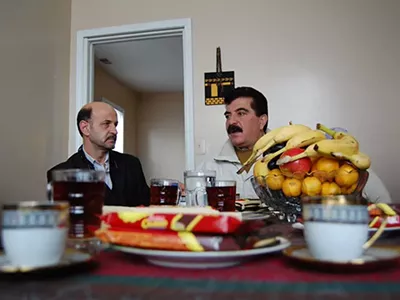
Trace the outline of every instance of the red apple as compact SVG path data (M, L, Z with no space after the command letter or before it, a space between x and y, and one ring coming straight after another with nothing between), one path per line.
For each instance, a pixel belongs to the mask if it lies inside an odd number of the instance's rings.
M306 174L311 170L312 166L312 162L310 158L306 157L281 165L280 164L280 169L283 174L287 177L292 177L300 179L303 179ZM281 156L281 157L290 156L294 156L301 153L305 151L304 149L298 148L293 148L284 152Z

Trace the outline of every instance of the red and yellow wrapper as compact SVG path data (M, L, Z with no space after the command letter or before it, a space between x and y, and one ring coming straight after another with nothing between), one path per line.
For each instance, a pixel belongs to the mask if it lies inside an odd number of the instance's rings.
M209 233L222 234L227 234L235 232L240 227L242 223L241 219L233 215L225 214L214 214L210 215L202 214L178 213L177 214L167 213L144 212L126 211L120 212L113 212L103 215L102 218L103 222L112 229L116 228L150 230L160 230L178 232Z
M101 217L103 227L94 233L104 243L129 247L164 250L196 252L215 251L233 251L258 247L264 247L279 242L276 233L260 233L265 224L260 220L249 221L243 222L241 213L227 212L221 212L203 209L162 208L125 209L110 211Z
M270 245L277 241L276 234L261 235L260 233L255 233L241 236L229 235L210 235L196 234L192 232L179 232L152 230L132 229L124 229L118 228L112 229L107 229L97 230L96 235L102 242L117 245L139 248L178 251L200 252L213 251L233 251Z
M389 228L400 227L400 216L398 215L394 216L391 216L387 217L387 223L386 228ZM373 218L369 224L370 228L379 228L381 225L383 221L383 218L381 217L376 217L378 218Z
M384 216L387 215L387 221L386 228L400 227L400 218L399 214L398 209L395 205L389 205L381 203L377 203L379 204L370 204L369 208L370 220L369 228L379 228L384 220Z

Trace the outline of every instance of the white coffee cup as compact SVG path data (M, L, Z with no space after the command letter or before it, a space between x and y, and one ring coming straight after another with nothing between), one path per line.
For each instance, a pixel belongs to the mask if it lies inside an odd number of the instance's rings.
M304 234L307 245L310 252L313 257L319 260L335 262L344 262L353 260L361 257L365 250L373 244L380 235L387 223L383 221L380 229L368 240L370 216L368 210L368 205L364 199L355 196L339 195L337 196L328 196L306 197L302 197L302 210L304 226Z
M54 265L60 262L65 250L69 225L69 206L68 202L38 202L28 201L15 204L7 204L3 205L2 227L2 242L6 256L11 265L22 268L27 267L33 268Z

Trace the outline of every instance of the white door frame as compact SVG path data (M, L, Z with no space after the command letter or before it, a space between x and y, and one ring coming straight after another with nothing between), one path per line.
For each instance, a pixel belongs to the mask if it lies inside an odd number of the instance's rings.
M190 17L185 19L178 19L145 23L127 25L77 31L77 37L76 60L76 95L70 95L70 113L69 136L69 155L75 153L82 142L76 126L76 117L79 110L82 106L94 100L94 60L93 45L98 44L115 42L173 36L182 36L183 44L184 97L185 155L186 170L194 169L195 165L194 136L194 114L192 44L191 21Z

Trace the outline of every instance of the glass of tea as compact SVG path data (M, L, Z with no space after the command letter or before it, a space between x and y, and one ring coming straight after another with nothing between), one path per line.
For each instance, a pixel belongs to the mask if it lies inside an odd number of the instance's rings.
M216 170L188 170L184 172L184 179L186 195L186 206L193 207L203 207L208 205L206 186L213 186L216 178Z
M68 201L70 206L70 218L69 239L80 239L93 238L96 230L100 228L101 224L102 207L103 207L105 195L105 172L101 171L85 169L69 169L65 170L54 170L52 173L52 181L49 186L49 201Z
M157 178L152 178L150 185L150 205L178 205L181 192L179 187L179 183L177 180Z
M236 196L236 181L230 180L216 180L214 184L215 185L207 184L207 191L208 205L219 211L231 211L231 212L236 210L235 206Z

